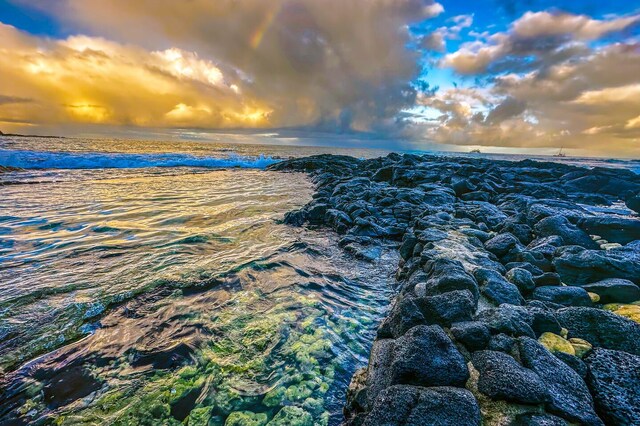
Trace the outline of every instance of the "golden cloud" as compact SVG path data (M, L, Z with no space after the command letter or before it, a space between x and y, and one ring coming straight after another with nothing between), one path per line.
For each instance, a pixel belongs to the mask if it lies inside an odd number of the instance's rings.
M263 127L271 125L269 118L270 107L265 101L241 95L237 85L229 82L220 69L210 61L200 59L196 53L173 48L159 51L147 51L138 47L116 43L100 38L81 36L60 40L41 39L27 35L10 26L0 24L0 38L4 40L0 53L0 92L6 97L31 99L29 103L0 103L0 121L14 125L31 123L39 125L79 123L160 127L182 126L212 128L243 127Z
M345 0L192 0L186 3L167 0L63 0L58 2L14 0L54 15L71 27L100 37L81 36L58 41L37 40L6 26L3 31L18 39L27 39L26 44L9 43L9 54L3 64L16 74L23 74L21 89L4 95L25 96L23 92L36 91L34 98L57 110L53 115L22 118L32 120L85 121L125 125L207 127L279 127L311 125L368 130L392 120L398 111L414 102L415 92L410 83L419 73L418 54L406 47L411 37L407 26L441 13L444 8L433 0Z

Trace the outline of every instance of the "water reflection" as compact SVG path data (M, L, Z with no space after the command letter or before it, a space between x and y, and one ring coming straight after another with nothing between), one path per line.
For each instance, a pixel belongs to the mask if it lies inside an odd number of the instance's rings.
M356 262L337 250L334 237L322 231L294 229L275 222L283 213L306 202L311 190L304 176L242 170L201 172L170 170L141 173L103 170L67 172L55 182L2 188L15 205L3 211L2 238L11 249L1 254L3 336L0 355L7 373L3 383L1 417L26 423L55 421L60 424L182 424L239 425L250 420L258 424L338 424L346 386L355 367L364 363L375 326L387 304L390 276L396 261L390 249L376 265ZM37 360L35 355L50 352Z

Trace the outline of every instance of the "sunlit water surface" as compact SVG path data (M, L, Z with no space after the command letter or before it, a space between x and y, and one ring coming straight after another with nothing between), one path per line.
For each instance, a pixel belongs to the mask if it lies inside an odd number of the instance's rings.
M355 368L365 363L373 333L389 299L391 277L397 260L389 249L376 264L364 264L346 256L336 245L336 236L326 231L294 228L278 223L285 213L308 202L313 189L305 176L250 169L177 168L62 170L37 170L0 174L2 199L0 214L0 363L3 373L0 419L19 418L21 423L98 424L158 424L221 425L254 418L259 425L276 418L275 424L288 424L294 418L314 424L339 424L346 387Z

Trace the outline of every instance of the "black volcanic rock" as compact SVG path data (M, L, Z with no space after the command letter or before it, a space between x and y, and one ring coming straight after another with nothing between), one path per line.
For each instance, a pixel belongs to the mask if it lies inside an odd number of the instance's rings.
M592 398L586 385L577 373L549 352L535 340L525 337L520 337L518 343L519 353L524 366L537 374L546 385L549 396L545 406L548 411L569 421L587 425L605 425L595 413Z
M606 423L612 425L634 425L640 423L640 357L623 352L596 348L585 358L589 371L587 378L587 384L593 395L597 412Z
M628 303L640 300L640 288L629 280L617 278L615 279L608 279L585 285L581 287L587 291L595 293L600 296L600 303L611 303L615 302L622 303Z
M622 351L640 356L640 324L631 320L601 309L585 307L571 307L556 311L556 317L560 325L569 331L568 337L574 337L586 340L594 346L609 349Z
M533 299L569 306L591 306L592 302L586 290L580 287L562 286L543 286L535 289L532 295Z
M427 322L444 326L450 326L453 322L470 321L476 310L477 302L470 291L466 290L455 290L447 293L426 297L419 299L418 304L423 315Z
M513 357L502 352L490 351L478 351L473 354L472 360L474 366L479 373L478 390L492 399L503 400L526 404L544 403L548 398L547 386L536 373L520 365Z
M433 387L427 388L402 385L395 385L382 392L376 400L371 411L364 421L363 426L423 426L427 425L450 426L479 426L481 422L480 410L476 400L469 390L449 387Z
M568 426L568 423L564 420L556 416L550 414L530 413L524 413L517 416L512 426Z
M565 216L555 215L540 220L534 227L536 234L540 237L546 237L557 236L561 237L565 245L574 245L581 246L588 249L597 249L598 245L582 230L571 223Z
M532 328L533 316L525 307L503 304L498 307L485 310L479 313L476 319L486 325L493 334L503 333L512 337L525 336L534 337L535 335Z
M589 250L576 246L570 246L559 249L553 263L556 270L560 275L565 283L573 285L583 285L609 278L620 278L627 279L637 284L640 284L640 240L619 248L605 251L601 250Z
M480 291L490 301L497 305L504 303L514 305L522 305L524 301L518 289L515 285L508 281L499 273L493 270L482 268L476 270L474 274L480 285Z
M584 218L578 221L578 226L585 231L592 235L597 235L610 242L622 244L626 244L636 240L640 240L640 219L616 216L596 216Z
M451 328L451 332L455 339L466 347L469 351L474 351L486 348L489 342L490 336L489 329L483 323L475 321L467 321L453 324Z
M403 336L396 340L392 361L389 370L391 384L405 384L430 387L437 386L450 386L463 387L469 377L469 373L464 359L442 328L438 326L416 326L410 330Z

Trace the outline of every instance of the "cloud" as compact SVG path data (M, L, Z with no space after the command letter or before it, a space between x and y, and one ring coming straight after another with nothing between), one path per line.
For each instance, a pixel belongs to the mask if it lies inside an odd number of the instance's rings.
M412 131L437 142L471 146L516 147L548 149L549 154L562 145L573 153L585 155L620 156L639 157L640 150L640 45L630 41L604 44L586 50L555 63L523 71L494 75L487 84L476 87L453 88L418 98L423 106L437 112L435 119L420 128L416 126Z
M214 86L225 94L208 97L189 92L192 96L176 100L161 115L168 119L176 114L165 115L182 103L193 113L179 113L185 126L189 115L194 125L213 127L224 125L248 126L245 117L255 117L258 124L272 126L318 126L372 130L392 124L396 113L414 102L415 92L411 83L420 73L418 53L408 47L411 37L408 26L440 14L444 7L432 0L345 1L341 0L229 0L176 2L172 0L62 0L58 2L23 0L24 7L36 7L54 15L66 25L91 35L87 40L111 40L126 49L138 50L136 62L139 73L153 73L142 65L150 61L174 86L183 83L193 89L200 83L212 92ZM113 107L103 120L119 121ZM238 100L224 88L233 88L243 98ZM105 49L98 48L112 60L119 60ZM204 119L208 113L211 117L207 123ZM142 120L151 123L158 119Z
M518 116L526 111L527 103L525 100L516 99L512 97L507 97L490 111L485 121L490 124L498 124L510 118Z
M32 102L32 99L13 96L10 96L0 95L0 105L13 104L29 103Z
M544 11L542 12L527 12L519 19L512 24L512 33L518 37L531 38L545 36L553 36L568 35L575 39L584 40L591 40L600 38L608 33L622 31L640 22L640 15L636 15L606 20L597 20L584 15L575 15L567 13L552 13Z
M195 53L175 48L164 50L152 51L95 37L76 36L61 40L52 40L29 36L10 26L0 24L0 39L5 40L0 57L0 93L4 94L0 100L0 116L3 122L51 125L96 124L159 127L184 126L211 128L242 127L264 127L270 125L268 113L272 109L267 102L256 98L242 96L233 76L228 77L210 61L201 59Z
M640 14L626 17L603 20L592 19L584 15L576 15L565 13L552 13L546 12L526 12L523 16L512 23L508 31L493 34L485 41L476 41L464 43L459 50L446 55L442 62L443 66L452 68L462 75L470 75L501 72L506 70L519 71L553 65L569 58L574 58L590 52L584 42L598 39L610 33L626 30L640 23Z

